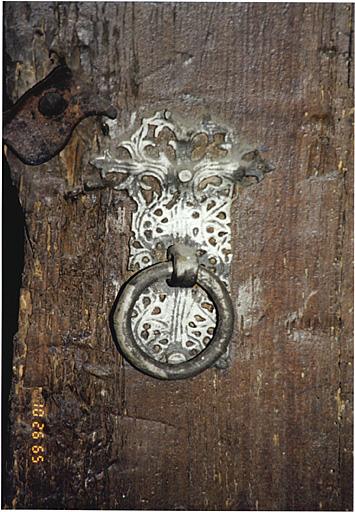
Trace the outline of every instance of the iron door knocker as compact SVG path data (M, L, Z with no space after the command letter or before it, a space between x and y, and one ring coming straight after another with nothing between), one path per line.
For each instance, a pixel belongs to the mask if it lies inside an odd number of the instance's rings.
M186 127L165 111L143 120L139 129L127 140L120 143L114 157L109 150L91 162L101 170L101 178L105 181L109 180L115 190L127 190L138 206L132 217L129 269L135 273L121 289L114 315L114 326L121 352L132 365L149 375L163 379L181 379L194 376L212 366L226 369L229 361L229 345L233 330L233 307L229 292L229 278L232 256L230 214L235 184L261 180L273 167L264 160L257 149L241 143L233 137L232 132L208 119L203 120L200 127Z

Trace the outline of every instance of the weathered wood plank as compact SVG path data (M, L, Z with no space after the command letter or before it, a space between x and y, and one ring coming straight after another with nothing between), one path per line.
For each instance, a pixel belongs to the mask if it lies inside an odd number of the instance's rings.
M62 56L120 109L118 132L122 133L144 114L165 108L198 120L205 112L228 123L248 141L266 146L277 169L258 186L239 191L233 214L234 249L233 298L237 314L231 367L226 371L210 370L190 381L158 382L124 364L113 343L107 320L118 290L126 278L131 205L124 193L108 191L94 192L74 200L65 199L65 193L96 172L87 162L110 141L101 134L100 122L89 118L79 127L67 148L49 163L37 168L26 167L8 155L25 214L28 235L20 303L19 330L14 343L14 379L12 389L12 453L9 476L12 483L6 503L18 508L81 508L249 510L350 510L352 506L351 416L352 370L352 101L351 4L99 3L5 2L5 28L8 93L14 100L45 75ZM46 462L41 469L30 465L31 395L39 387L46 402ZM123 214L124 223L117 221L118 207Z

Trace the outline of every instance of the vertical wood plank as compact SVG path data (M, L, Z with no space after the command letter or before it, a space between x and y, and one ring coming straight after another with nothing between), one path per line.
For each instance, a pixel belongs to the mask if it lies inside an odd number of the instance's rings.
M11 2L4 4L8 94L15 100L45 75L62 57L102 94L108 94L120 111L117 136L134 126L142 116L166 108L188 119L199 119L207 113L229 125L246 140L264 147L277 169L259 185L238 191L233 213L234 259L232 276L233 300L237 314L230 369L223 371L209 370L190 381L160 382L139 373L121 360L113 342L107 319L119 288L126 278L132 204L124 193L105 190L69 200L65 193L95 175L89 158L114 142L102 134L99 120L87 119L77 129L69 145L55 159L37 168L26 167L8 153L12 174L25 215L27 236L18 330L14 343L14 376L12 390L10 485L6 504L15 508L52 508L254 510L350 510L352 506L352 278L352 84L351 5L346 4L43 2ZM46 464L39 468L30 464L31 397L39 389L46 404Z

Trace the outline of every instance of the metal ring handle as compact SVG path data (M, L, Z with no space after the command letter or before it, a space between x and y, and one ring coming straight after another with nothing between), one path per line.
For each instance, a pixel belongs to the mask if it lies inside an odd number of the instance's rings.
M157 361L143 351L138 345L133 336L131 322L132 310L141 293L158 280L167 280L172 276L173 268L172 261L153 265L135 274L125 285L119 297L114 316L114 327L121 350L131 364L145 373L160 379L182 379L194 376L198 374L214 364L227 349L233 329L233 306L228 292L222 281L215 275L203 267L199 267L197 277L197 284L206 291L216 308L217 316L217 323L213 337L205 349L193 358L185 362L177 364L162 363Z

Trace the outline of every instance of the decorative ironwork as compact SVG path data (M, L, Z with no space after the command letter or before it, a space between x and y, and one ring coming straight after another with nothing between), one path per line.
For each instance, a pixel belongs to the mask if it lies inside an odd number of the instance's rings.
M208 120L204 120L198 128L189 128L175 120L169 112L165 111L143 120L138 130L126 141L120 143L114 156L108 151L93 161L105 179L114 172L123 178L113 188L127 191L137 204L137 209L132 216L132 236L130 242L129 270L137 271L160 261L165 261L168 247L177 243L182 243L195 249L199 258L199 263L218 275L227 287L232 259L230 213L235 182L249 183L252 178L260 181L266 173L272 170L272 166L262 159L258 150L235 140L231 131ZM189 360L202 351L211 340L216 321L215 309L205 293L198 287L184 289L170 287L166 284L159 283L150 287L138 300L132 313L132 328L141 348L156 360L173 364ZM216 366L226 367L228 354L220 358Z

